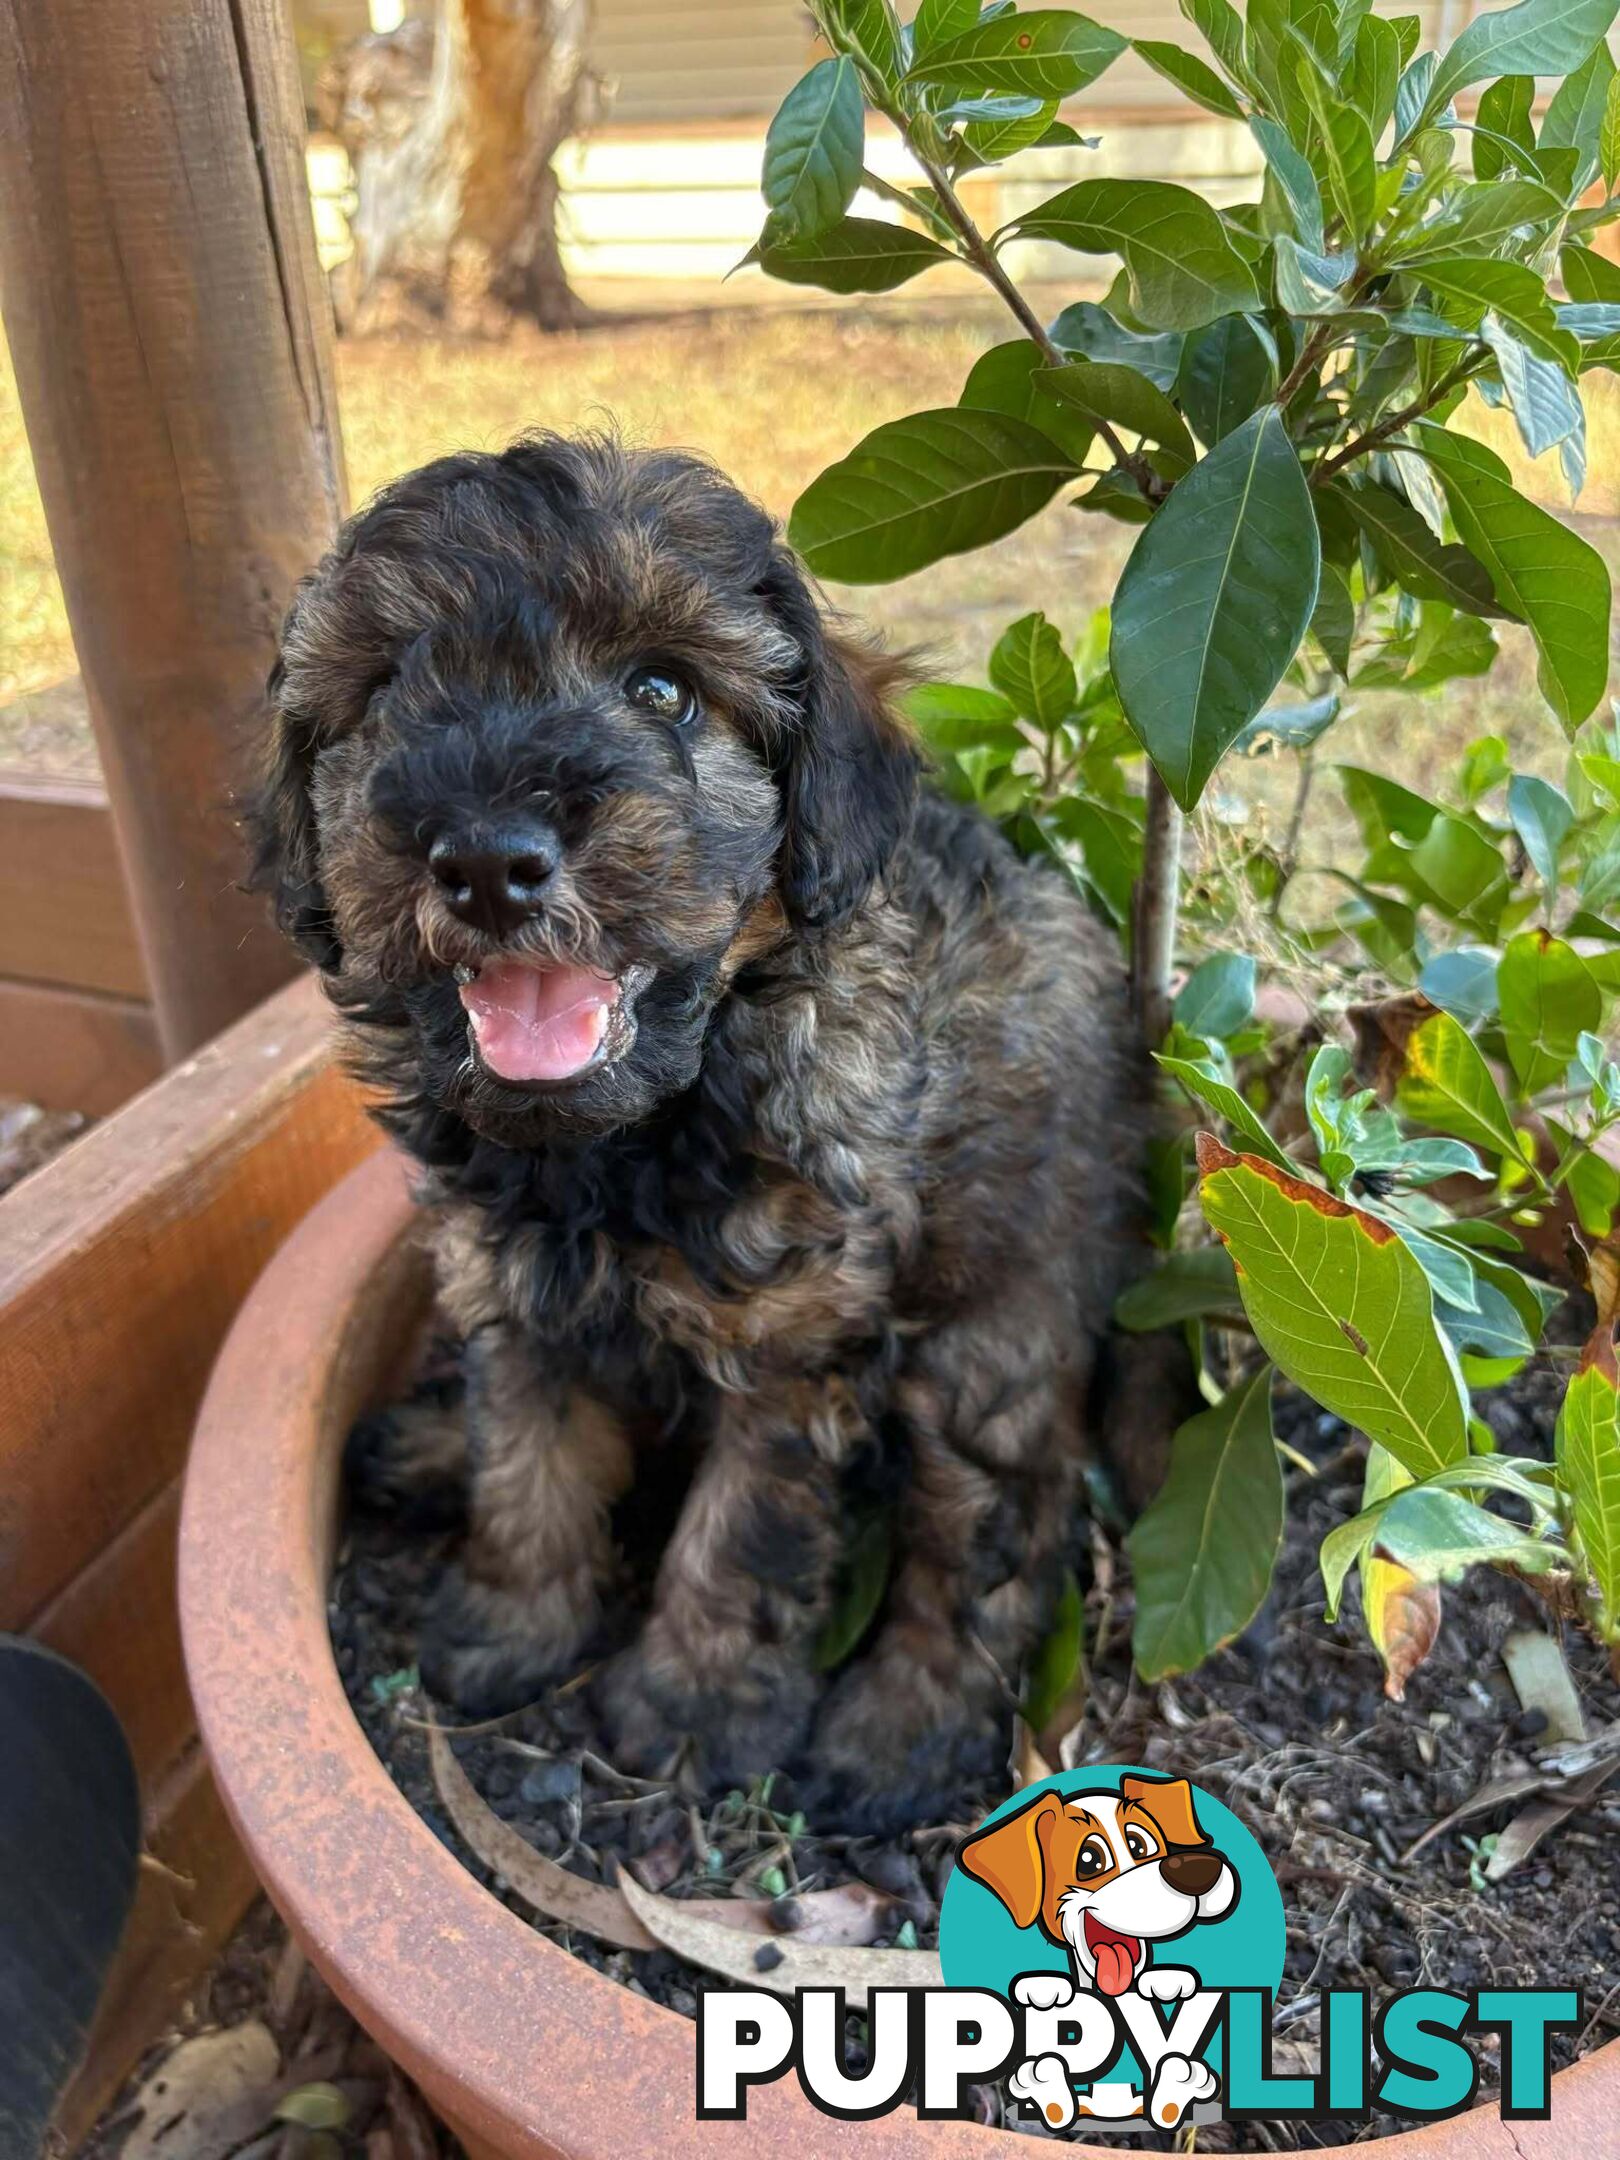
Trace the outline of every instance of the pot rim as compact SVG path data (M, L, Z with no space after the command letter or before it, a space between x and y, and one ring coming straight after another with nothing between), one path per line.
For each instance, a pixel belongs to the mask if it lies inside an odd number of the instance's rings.
M474 1879L399 1793L352 1713L331 1650L325 1610L343 1436L392 1357L423 1275L405 1162L387 1147L354 1169L296 1228L246 1299L215 1366L191 1446L180 1534L179 1595L186 1664L204 1743L229 1816L271 1900L337 1995L466 2139L498 2154L577 2160L691 2160L718 2152L808 2160L927 2153L934 2160L978 2160L1030 2150L1022 2135L902 2113L854 2124L815 2111L792 2077L751 2089L746 2122L695 2120L693 2026L541 1937ZM1317 2160L1548 2160L1605 2152L1620 2097L1620 2040L1558 2074L1551 2121L1503 2124L1494 2104L1367 2144L1317 2150ZM1118 2160L1110 2148L1066 2144L1078 2160Z

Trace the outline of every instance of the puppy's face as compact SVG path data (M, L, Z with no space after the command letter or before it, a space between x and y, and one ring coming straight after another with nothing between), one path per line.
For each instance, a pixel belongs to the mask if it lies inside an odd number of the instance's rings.
M329 970L351 1006L384 997L414 1032L414 1089L486 1137L513 1146L631 1123L696 1077L709 1015L739 966L782 936L825 929L859 906L909 819L916 756L885 703L893 668L830 631L768 520L708 467L688 458L550 438L492 457L451 458L400 483L352 523L293 606L276 675L272 768L259 813L262 867L285 928Z
M1021 1927L1034 1926L1071 1951L1079 1971L1101 1992L1117 1996L1133 1986L1148 1961L1151 1943L1179 1935L1198 1921L1220 1918L1236 1904L1237 1876L1198 1824L1188 1782L1126 1776L1117 1793L1105 1791L1065 1796L1047 1792L966 1842L959 1857L965 1870L993 1891Z

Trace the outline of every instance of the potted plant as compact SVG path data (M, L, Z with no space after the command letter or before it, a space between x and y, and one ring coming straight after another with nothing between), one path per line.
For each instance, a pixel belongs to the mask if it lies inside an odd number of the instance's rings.
M1168 184L1084 178L987 235L964 207L962 178L1033 147L1072 143L1058 105L1100 75L1126 41L1082 16L927 0L908 26L881 0L824 0L817 17L833 53L794 90L770 131L758 261L768 273L850 294L885 291L946 260L967 264L1007 305L1011 334L974 367L957 406L886 424L809 486L790 531L813 570L850 583L897 576L1000 537L1057 495L1139 530L1110 615L1070 644L1033 608L995 646L989 685L927 684L911 707L946 785L979 802L1027 851L1047 855L1129 939L1140 1019L1168 1080L1226 1133L1177 1134L1153 1166L1160 1263L1124 1304L1122 1325L1191 1327L1209 1379L1210 1409L1178 1433L1167 1486L1131 1532L1136 1666L1145 1681L1188 1671L1247 1625L1264 1599L1281 1526L1282 1470L1264 1385L1217 1346L1239 1328L1292 1383L1368 1435L1364 1502L1321 1546L1330 1606L1353 1573L1393 1691L1409 1680L1437 1626L1442 1583L1476 1560L1510 1569L1611 1651L1620 1633L1620 1383L1613 1352L1620 1075L1605 1040L1620 969L1620 737L1594 716L1607 680L1610 586L1601 556L1515 486L1509 467L1459 424L1476 392L1578 485L1586 454L1580 376L1620 355L1620 275L1591 242L1620 209L1620 96L1605 43L1609 0L1537 0L1476 20L1439 56L1367 9L1184 2L1211 56L1146 41L1141 56L1202 108L1248 125L1265 165L1260 201L1223 212ZM182 1548L182 1599L199 1719L230 1809L275 1901L359 2018L401 2059L475 2154L831 2150L985 2152L991 2131L899 2117L831 2132L786 2085L764 2087L735 2131L692 2120L690 2028L536 1937L467 1874L390 1783L349 1712L325 1631L344 1433L388 1384L425 1298L400 1165L380 1158L307 1219L245 1308L215 1377L193 1454ZM1569 750L1564 785L1516 771L1494 737L1426 794L1360 767L1338 772L1361 850L1318 871L1300 851L1307 799L1346 689L1424 691L1492 666L1498 622L1522 623ZM1499 1451L1471 1401L1536 1355L1553 1299L1526 1248L1555 1219L1575 1225L1596 1313L1545 1464ZM1548 2129L1471 2116L1395 2137L1391 2154L1606 2150L1620 2063L1612 2046L1561 2075ZM1210 843L1185 875L1183 821L1245 754L1295 759L1298 791L1281 839ZM1043 322L1014 278L1015 240L1123 259L1108 295ZM918 165L914 188L875 180L862 150L869 107L895 126ZM1306 991L1305 1026L1280 1031L1258 1016L1269 984ZM854 212L863 185L901 208L904 224ZM1559 81L1537 129L1534 77Z

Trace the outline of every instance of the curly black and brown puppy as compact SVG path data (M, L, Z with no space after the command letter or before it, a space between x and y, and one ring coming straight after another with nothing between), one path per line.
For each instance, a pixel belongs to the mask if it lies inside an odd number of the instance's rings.
M897 666L828 623L766 515L694 457L549 437L442 461L396 484L353 522L295 599L274 681L273 767L260 812L264 870L285 927L323 967L385 1125L421 1163L445 1306L469 1342L466 1421L402 1420L373 1478L398 1487L468 1463L469 1534L421 1646L428 1684L474 1714L511 1706L577 1666L597 1624L612 1553L609 1520L647 1449L681 1430L698 1457L640 1639L604 1668L603 1699L625 1763L659 1766L690 1740L711 1777L730 1782L806 1753L830 1810L871 1821L930 1820L1002 1761L1021 1665L1049 1614L1082 1460L1096 1351L1134 1242L1135 1183L1148 1099L1115 951L1056 872L1025 866L985 820L917 785L919 754L891 705ZM840 1475L857 1450L876 1447L902 1480L896 1559L876 1636L818 1705L812 1655L841 1550Z

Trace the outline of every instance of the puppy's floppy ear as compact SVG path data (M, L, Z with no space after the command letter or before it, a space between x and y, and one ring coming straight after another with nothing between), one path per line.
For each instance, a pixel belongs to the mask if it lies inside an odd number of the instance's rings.
M997 1821L964 1842L957 1857L964 1871L993 1891L1020 1929L1031 1926L1040 1913L1045 1888L1045 1843L1042 1830L1061 1813L1061 1801L1049 1791L1038 1795L1021 1809Z
M1212 1842L1197 1820L1190 1783L1184 1779L1161 1780L1125 1775L1120 1784L1121 1799L1137 1801L1157 1822L1168 1844L1175 1847L1207 1846Z
M271 895L277 925L308 959L328 973L341 966L342 951L317 869L317 841L310 782L316 744L313 726L286 706L286 667L279 657L267 682L272 720L269 743L259 784L247 814L254 845L252 884Z
M810 929L837 925L855 912L883 873L910 823L920 762L917 746L891 703L907 672L904 664L873 646L828 627L793 558L776 547L762 590L800 647L803 661L799 722L783 745L777 773L785 801L781 891L791 921Z

